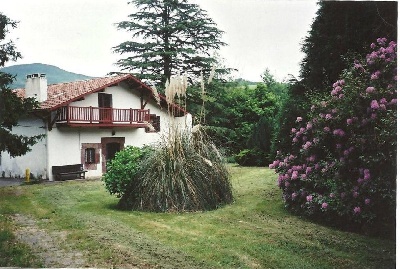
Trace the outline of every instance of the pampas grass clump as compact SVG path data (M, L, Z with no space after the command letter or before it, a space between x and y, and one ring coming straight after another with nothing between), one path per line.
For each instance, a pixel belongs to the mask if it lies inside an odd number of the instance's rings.
M119 203L119 206L124 209L159 212L176 212L213 210L223 205L231 203L233 199L229 174L225 165L224 159L211 141L207 139L202 130L192 133L185 132L163 141L156 145L148 156L141 164L141 169L130 192L124 194Z

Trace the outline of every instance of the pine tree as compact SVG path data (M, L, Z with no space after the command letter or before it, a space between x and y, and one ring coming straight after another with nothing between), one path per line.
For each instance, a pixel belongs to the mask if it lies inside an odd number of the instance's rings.
M136 6L137 11L129 16L129 20L117 24L118 30L126 30L132 34L132 40L124 42L113 48L114 52L129 56L116 62L122 70L132 72L141 79L151 81L163 85L174 73L183 72L199 77L201 70L209 71L216 60L212 58L211 54L226 44L220 40L223 32L218 29L212 19L208 17L207 13L195 4L191 4L186 0L134 0L129 3Z
M29 151L31 146L35 144L42 136L27 137L29 136L17 135L12 133L12 128L18 124L18 119L27 115L37 104L35 100L31 98L22 99L15 94L8 86L13 82L14 78L12 75L2 72L0 72L0 152L6 151L13 157L23 155ZM0 67L4 67L5 63L10 60L14 61L21 57L20 52L16 51L15 44L11 41L6 41L6 36L9 31L9 28L17 28L17 22L11 20L0 12Z

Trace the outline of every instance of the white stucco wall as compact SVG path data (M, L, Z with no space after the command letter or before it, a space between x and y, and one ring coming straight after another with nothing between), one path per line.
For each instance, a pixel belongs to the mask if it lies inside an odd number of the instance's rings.
M12 158L7 152L2 152L0 158L1 158L0 165L0 176L22 178L24 178L26 169L28 168L35 178L46 178L47 173L46 166L47 159L46 150L46 137L30 148L32 150L25 155ZM44 122L40 119L32 117L32 118L23 119L19 121L19 125L14 127L12 130L14 134L30 136L46 134L46 130Z

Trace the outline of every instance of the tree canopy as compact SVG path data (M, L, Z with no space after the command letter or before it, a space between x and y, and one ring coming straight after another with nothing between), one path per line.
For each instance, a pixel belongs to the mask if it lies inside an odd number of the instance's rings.
M35 100L31 98L22 99L15 94L8 86L13 82L14 78L12 75L2 72L0 72L0 152L6 151L13 157L23 155L30 150L30 146L34 145L40 137L40 136L29 137L12 133L12 128L18 124L18 119L27 115L37 104ZM5 63L11 60L16 60L21 57L21 53L17 51L14 42L5 40L10 28L17 28L17 22L11 20L0 12L0 67L4 67Z
M118 30L126 30L132 34L132 40L126 41L114 47L114 52L127 56L116 63L123 70L132 72L141 79L151 81L163 85L169 79L173 73L186 72L199 77L201 70L209 71L216 60L210 55L215 51L226 44L220 40L223 32L217 28L215 22L197 4L191 4L186 0L134 0L129 3L135 5L136 11L129 15L129 20L117 23Z

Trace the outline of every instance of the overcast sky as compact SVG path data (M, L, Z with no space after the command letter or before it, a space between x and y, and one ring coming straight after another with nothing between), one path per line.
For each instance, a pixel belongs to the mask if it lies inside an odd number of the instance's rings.
M91 76L103 76L112 71L119 71L118 67L113 64L122 56L113 53L111 48L130 38L128 33L116 30L115 23L126 19L133 10L132 5L128 5L126 0L37 0L33 1L19 0L7 0L2 5L1 12L13 20L20 21L18 28L12 30L9 36L15 41L17 48L23 55L23 59L6 64L11 65L27 63L43 63L57 66L68 71ZM289 73L297 77L299 72L299 64L304 55L300 52L301 42L309 30L318 7L315 0L294 0L290 1L278 0L190 0L200 5L217 24L218 28L226 32L222 38L228 45L219 52L226 61L226 65L238 69L236 76L253 81L261 81L260 77L265 68L269 68L271 72L278 80L283 80Z

